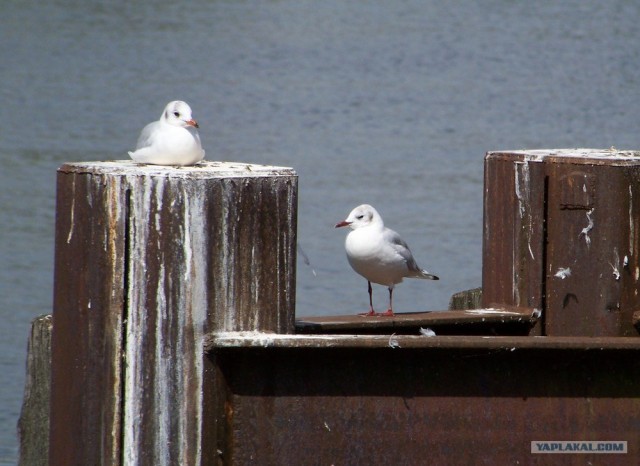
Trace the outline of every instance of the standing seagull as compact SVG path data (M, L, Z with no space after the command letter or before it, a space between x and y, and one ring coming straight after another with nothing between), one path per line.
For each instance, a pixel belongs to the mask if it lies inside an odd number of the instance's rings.
M397 232L385 227L382 219L378 212L370 205L364 204L352 210L347 219L335 225L336 228L350 226L353 230L346 237L345 246L348 260L352 268L358 273L367 279L370 305L368 316L381 315L393 316L392 301L393 288L405 278L417 278L435 280L440 280L437 276L429 273L418 266L406 242L401 238ZM372 303L372 291L371 282L387 286L389 291L389 309L384 313L378 314L374 311Z
M202 148L198 132L199 125L192 117L192 111L188 104L182 101L171 101L165 108L159 120L148 124L142 131L138 139L135 152L128 152L134 161L139 163L161 165L174 165L179 166L192 165L204 159L205 152Z

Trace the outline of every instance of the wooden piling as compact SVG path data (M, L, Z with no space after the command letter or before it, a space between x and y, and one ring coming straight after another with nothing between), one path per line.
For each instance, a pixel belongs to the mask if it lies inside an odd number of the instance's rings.
M468 310L481 308L482 304L482 287L471 289L458 292L452 295L449 302L448 310Z
M20 451L19 466L46 466L48 462L49 434L50 379L51 365L51 340L52 322L51 315L43 315L33 320L31 324L31 331L28 342L26 381L22 408L18 426L20 445Z
M136 165L129 161L68 164L58 169L54 302L50 465L177 464L204 464L201 439L215 431L216 419L203 419L203 408L215 379L210 359L203 356L203 334L214 331L267 331L287 334L294 330L297 176L290 168L212 162L181 168Z
M519 154L491 152L486 155L484 173L484 216L482 282L482 306L489 307L496 305L523 306L542 309L544 305L543 271L544 243L544 206L545 178L542 164L536 163L539 159L527 153ZM534 330L533 334L542 334L539 323Z
M489 152L485 159L484 237L483 268L483 305L534 307L542 311L542 319L533 333L552 336L636 336L632 315L640 306L640 297L637 290L640 279L640 199L640 152L612 150L577 149Z

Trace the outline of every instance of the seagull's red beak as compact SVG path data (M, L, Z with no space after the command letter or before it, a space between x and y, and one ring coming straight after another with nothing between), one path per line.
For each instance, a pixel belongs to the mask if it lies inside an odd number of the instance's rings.
M341 227L348 226L352 223L345 220L340 222L335 225L335 228L339 228Z
M196 120L192 119L186 121L186 124L192 126L196 128L199 128L199 125Z

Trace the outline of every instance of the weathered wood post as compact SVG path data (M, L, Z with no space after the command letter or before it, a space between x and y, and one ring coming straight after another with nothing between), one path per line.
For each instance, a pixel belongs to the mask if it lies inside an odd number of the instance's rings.
M294 330L297 182L296 172L289 168L210 162L184 168L140 166L128 161L67 164L58 170L53 331L50 465L113 465L117 464L196 465L213 463L211 453L203 453L203 439L214 432L216 419L204 419L203 408L215 377L202 348L203 335L212 331L264 331L288 333Z
M537 329L538 334L558 336L636 336L632 316L640 307L638 288L640 274L640 152L612 150L574 149L489 152L485 159L484 247L483 260L483 306L506 305L534 307L542 311L541 325Z
M44 466L48 464L49 432L50 377L51 367L51 332L52 322L51 315L44 315L33 319L28 344L26 381L22 408L18 425L20 441L20 466Z

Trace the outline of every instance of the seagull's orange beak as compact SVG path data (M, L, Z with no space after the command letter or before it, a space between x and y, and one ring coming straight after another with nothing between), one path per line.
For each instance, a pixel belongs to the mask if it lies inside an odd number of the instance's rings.
M186 121L186 124L192 126L196 128L199 128L199 125L196 120L192 119Z
M335 228L341 228L339 227L349 226L351 223L352 222L342 221L335 225Z

